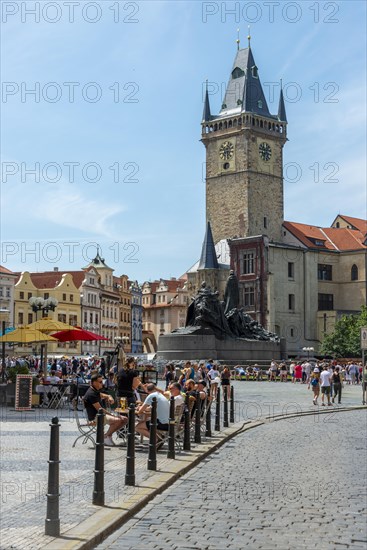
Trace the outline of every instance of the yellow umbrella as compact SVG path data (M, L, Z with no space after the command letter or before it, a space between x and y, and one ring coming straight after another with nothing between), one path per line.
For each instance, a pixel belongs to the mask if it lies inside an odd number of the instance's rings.
M28 325L27 324L27 328L35 329L45 333L50 332L54 332L66 330L75 330L76 327L62 322L51 319L51 318L46 317L39 320Z
M38 330L26 327L21 327L9 332L0 338L0 342L17 343L28 343L39 342L56 341L58 340Z

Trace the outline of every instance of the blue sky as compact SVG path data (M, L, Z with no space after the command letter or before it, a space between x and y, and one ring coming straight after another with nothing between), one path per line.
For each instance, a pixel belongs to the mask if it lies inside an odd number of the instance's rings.
M237 27L240 31L241 47L247 46L248 26L251 22L251 45L270 111L277 113L279 87L275 88L274 102L268 93L282 78L285 89L289 141L285 146L285 220L329 226L338 212L357 217L366 217L366 181L365 42L366 4L360 1L336 2L115 2L107 0L75 4L73 21L68 6L61 0L45 10L46 2L40 2L39 22L27 10L34 9L36 2L2 2L2 152L1 215L2 264L13 270L79 269L87 264L98 243L107 262L119 276L122 272L140 281L181 275L199 258L205 228L204 146L200 143L203 101L202 92L206 77L210 81L212 113L218 112L236 51ZM26 171L38 165L36 176ZM36 96L25 93L35 88Z

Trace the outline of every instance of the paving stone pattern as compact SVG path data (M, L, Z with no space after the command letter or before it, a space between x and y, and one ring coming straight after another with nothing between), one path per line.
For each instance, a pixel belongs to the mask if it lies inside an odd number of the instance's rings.
M155 499L137 515L96 548L100 550L134 549L187 550L191 549L210 550L237 550L248 548L254 550L342 549L365 550L367 545L366 519L367 443L366 432L367 416L364 410L316 417L310 416L292 420L272 422L237 436Z
M52 417L57 415L60 419L60 480L61 492L60 505L61 533L65 532L92 515L97 509L91 504L93 487L94 452L79 441L74 449L72 444L78 434L73 413L67 410L56 411L44 409L22 413L4 407L0 409L0 456L1 460L0 481L0 550L23 549L36 550L47 544L50 539L43 534L46 511L47 464L49 449L50 422ZM236 408L235 420L255 419L274 413L308 410L313 407L311 396L304 385L285 384L262 382L235 382ZM105 452L106 478L106 504L115 503L119 494L132 495L137 489L125 487L124 482L126 451L114 449ZM353 405L360 404L361 387L346 386L343 405ZM147 455L138 453L136 467L138 484L152 474L146 470ZM164 467L165 453L159 455L158 467ZM230 460L237 464L237 459L235 455Z

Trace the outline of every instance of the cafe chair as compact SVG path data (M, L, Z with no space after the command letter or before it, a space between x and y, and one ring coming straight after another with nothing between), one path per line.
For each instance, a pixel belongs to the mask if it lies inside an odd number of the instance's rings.
M77 425L78 430L80 434L75 440L72 446L74 448L78 440L82 438L82 444L86 444L88 440L91 442L95 449L96 426L96 422L88 420L86 411L85 406L83 400L83 419L81 420L77 406L77 399L74 399L73 402L74 410L74 414Z

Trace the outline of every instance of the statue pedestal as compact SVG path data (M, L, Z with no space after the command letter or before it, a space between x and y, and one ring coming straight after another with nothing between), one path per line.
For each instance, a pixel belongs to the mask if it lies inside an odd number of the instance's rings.
M227 339L219 340L214 335L206 334L179 334L171 333L171 334L160 336L158 346L157 356L167 360L206 360L210 358L217 360L226 361L230 363L242 363L246 361L267 361L285 359L287 358L285 339L283 339L279 342L238 339Z

